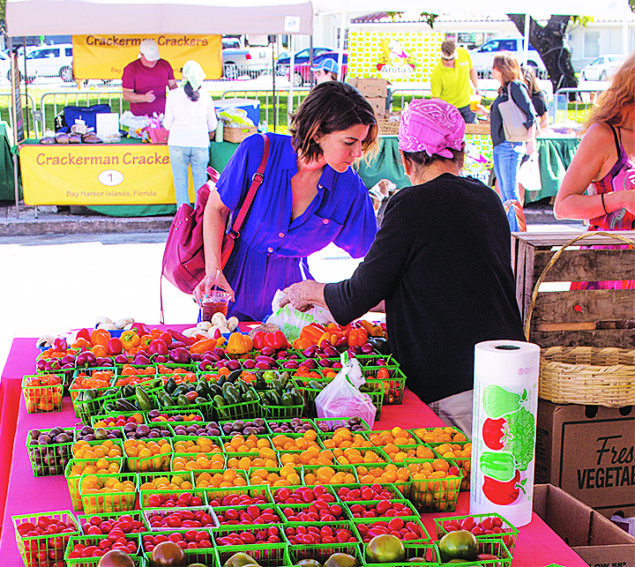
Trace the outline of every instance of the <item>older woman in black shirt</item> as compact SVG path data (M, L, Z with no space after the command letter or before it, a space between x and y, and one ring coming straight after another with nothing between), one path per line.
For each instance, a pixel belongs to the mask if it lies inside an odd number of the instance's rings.
M399 133L399 146L405 171L414 185L403 189L389 201L382 226L368 254L349 280L327 284L309 281L294 284L286 289L287 301L300 310L314 304L328 307L337 322L345 325L385 300L389 345L408 378L408 386L449 424L458 426L469 435L471 428L474 346L481 341L497 339L523 339L521 320L515 297L514 281L510 266L510 231L500 199L491 189L475 179L459 177L464 157L464 122L456 108L438 99L413 101L404 112Z

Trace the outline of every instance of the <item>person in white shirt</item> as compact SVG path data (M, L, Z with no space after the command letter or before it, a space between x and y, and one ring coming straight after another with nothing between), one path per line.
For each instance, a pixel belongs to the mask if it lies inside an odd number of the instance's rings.
M163 125L169 131L168 144L169 154L175 189L177 207L190 202L188 188L188 166L190 166L195 191L208 181L206 171L209 160L209 148L211 133L215 131L217 124L214 104L209 94L203 87L205 73L196 61L188 60L183 67L182 74L184 79L182 86L169 92L167 98L165 115Z

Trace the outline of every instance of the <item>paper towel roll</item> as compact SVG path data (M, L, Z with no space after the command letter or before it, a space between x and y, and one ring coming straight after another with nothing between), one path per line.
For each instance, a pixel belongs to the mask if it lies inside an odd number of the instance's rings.
M475 346L475 361L470 510L471 514L498 513L516 526L523 526L531 521L533 498L534 466L540 349L536 344L517 341L496 340L479 343Z

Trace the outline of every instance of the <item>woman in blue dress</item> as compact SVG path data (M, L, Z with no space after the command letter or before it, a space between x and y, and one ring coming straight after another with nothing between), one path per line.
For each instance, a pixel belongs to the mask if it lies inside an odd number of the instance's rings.
M241 320L263 320L270 312L274 294L295 282L311 278L306 257L333 242L355 258L364 256L372 244L377 230L374 210L366 187L352 167L353 162L376 145L377 123L371 106L356 89L342 82L326 82L315 87L292 118L289 135L269 134L270 150L262 184L259 188L234 249L225 267L221 269L221 245L228 215L239 210L263 156L264 138L256 134L243 141L221 174L215 190L211 192L204 214L204 240L206 275L192 294L200 302L210 292L219 271L218 286L231 294L234 302L229 305L228 315L235 315Z

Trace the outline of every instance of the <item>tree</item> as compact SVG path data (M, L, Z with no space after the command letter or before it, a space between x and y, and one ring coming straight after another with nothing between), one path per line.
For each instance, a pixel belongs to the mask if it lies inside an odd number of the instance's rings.
M539 25L534 19L530 17L529 36L529 42L540 54L550 78L555 93L558 88L577 88L578 83L571 60L571 54L565 42L565 35L571 16L567 15L552 15L544 26ZM507 14L520 33L524 36L525 24L525 14Z

